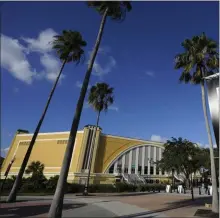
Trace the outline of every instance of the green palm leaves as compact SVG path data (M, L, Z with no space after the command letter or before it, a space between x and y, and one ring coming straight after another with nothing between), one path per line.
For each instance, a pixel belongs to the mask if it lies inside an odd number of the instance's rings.
M66 60L66 62L74 62L79 63L84 56L84 52L83 47L85 47L87 45L86 41L83 40L82 36L79 32L70 30L63 30L62 34L60 35L54 36L55 40L51 43L53 44L53 49L55 49L56 50L58 55L61 60Z
M114 89L107 84L105 83L98 83L94 86L92 86L92 88L90 90L88 101L89 104L93 107L95 111L100 112L104 110L105 111L107 111L109 106L114 103L113 91Z
M208 76L213 74L217 72L219 68L219 61L218 46L216 42L205 35L205 33L203 33L199 36L195 36L191 38L193 39L188 39L184 40L182 44L181 44L184 50L184 52L175 56L175 69L183 69L183 71L180 77L180 81L186 83L191 82L195 84L200 84L203 79L204 76Z
M108 10L107 15L109 17L114 20L124 20L125 16L126 16L126 12L128 12L132 10L132 7L129 1L90 1L86 4L90 7L91 7L95 8L102 16L106 10Z
M44 168L44 164L43 164L39 161L33 161L27 168L25 171L26 174L28 174L32 173L32 177L34 177L34 178L40 175L43 175Z

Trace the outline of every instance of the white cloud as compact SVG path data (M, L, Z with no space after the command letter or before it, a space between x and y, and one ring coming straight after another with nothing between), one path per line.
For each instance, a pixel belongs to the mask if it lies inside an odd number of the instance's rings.
M53 36L58 34L52 29L50 28L40 32L37 38L23 38L21 39L27 43L26 47L21 44L18 40L1 34L1 64L2 68L6 69L9 73L17 79L22 81L30 85L35 79L41 80L39 79L45 79L53 82L56 78L59 72L61 63L60 64L60 60L50 53L52 49L52 44L50 43L53 39ZM43 66L43 70L37 73L35 69L32 67L30 62L29 62L27 54L33 53L31 52L36 52L40 60L41 65ZM18 92L20 90L15 87L14 92ZM65 77L62 73L60 81Z
M4 157L6 156L10 147L6 147L6 148L1 149L1 156Z
M22 40L26 42L28 47L26 48L31 52L36 52L41 54L40 58L40 62L44 68L43 72L42 72L36 76L37 79L41 79L44 78L48 80L53 82L56 79L59 72L60 66L60 61L53 55L48 52L52 52L52 46L53 36L58 35L53 29L49 28L45 30L41 32L40 32L37 38L24 38L23 36ZM60 80L61 80L65 77L62 73Z
M28 46L28 50L42 53L49 52L52 50L52 45L53 37L56 35L58 35L53 29L49 28L45 30L41 32L40 32L37 38L28 38L22 37L22 40L26 42Z
M118 112L119 110L120 109L116 106L110 106L109 105L108 110L112 110ZM86 109L91 108L91 107L88 102L86 102L83 104L83 108Z
M36 70L32 68L28 60L27 59L25 52L26 49L20 43L17 39L14 39L4 35L1 35L1 67L5 69L13 76L17 79L18 79L28 84L31 84L35 75L36 75Z
M96 61L95 61L93 66L93 70L92 74L95 76L97 76L101 77L111 72L112 70L116 65L116 60L111 56L109 56L108 59L109 59L107 64L104 66L101 65L100 62L98 62L97 58Z
M198 142L196 144L200 146L198 147L205 148L210 148L209 144L206 144ZM212 147L217 148L217 145L215 144L212 145L214 146Z
M149 71L145 72L146 75L150 77L154 77L155 75L155 73L151 71Z
M50 54L46 53L47 54L43 54L40 58L40 61L45 70L39 75L39 79L42 79L40 78L44 77L48 80L53 82L56 79L60 69L60 63L59 59L58 59L54 56ZM66 76L62 74L61 73L60 80L60 81Z
M104 47L100 47L98 53L96 57L96 59L93 65L93 69L92 74L101 78L102 77L107 74L111 72L112 70L116 65L116 61L113 56L109 56L108 53L110 53L111 50L110 47L106 46L102 46ZM99 58L101 56L107 60L107 64L104 65L100 63ZM89 57L87 64L89 64L90 59ZM91 57L91 52L89 52L89 56Z
M109 46L101 46L103 47L99 47L98 53L102 54L106 54L110 52L111 50Z
M120 109L116 106L109 106L109 108L107 109L112 110L118 112L119 110Z
M89 106L88 102L85 102L83 106L84 109L86 109L90 108L90 104Z
M15 87L13 90L14 93L18 93L19 92L19 88Z
M81 88L82 88L82 82L78 81L76 83L76 87ZM88 85L88 89L92 88L91 87L91 85Z
M159 135L152 135L151 137L151 141L165 142L169 139L166 139L168 138L162 137Z
M109 106L109 108L107 109L112 110L118 112L119 110L120 109L116 106ZM85 102L83 108L86 109L91 108L91 107L88 103L87 101L86 104Z

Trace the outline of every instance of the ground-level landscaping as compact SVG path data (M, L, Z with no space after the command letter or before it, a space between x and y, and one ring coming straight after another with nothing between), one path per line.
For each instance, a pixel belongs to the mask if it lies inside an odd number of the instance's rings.
M148 184L132 185L120 182L113 184L91 184L89 187L89 192L92 193L107 193L128 192L158 192L165 191L165 184ZM59 176L55 176L48 179L44 178L46 177L35 178L29 177L31 178L24 178L22 182L22 184L19 190L19 195L43 195L54 194ZM84 185L82 184L71 183L67 183L66 189L66 193L82 193L84 189ZM10 191L13 185L15 178L16 177L14 177L5 180L1 195L7 195ZM0 186L2 186L4 180L0 180Z

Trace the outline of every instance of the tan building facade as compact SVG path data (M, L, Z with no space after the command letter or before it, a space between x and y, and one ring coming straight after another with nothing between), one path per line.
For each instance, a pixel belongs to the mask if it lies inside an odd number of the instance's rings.
M98 129L93 150L93 155L91 173L91 182L98 183L112 183L116 181L118 175L123 173L128 174L138 174L151 179L160 179L167 178L167 175L159 170L154 163L155 162L161 159L162 153L164 148L163 143L109 135L104 134L101 129ZM29 164L33 161L41 161L45 166L44 175L48 178L55 175L59 175L69 135L69 132L56 132L52 133L40 133L33 148L29 162ZM83 183L86 178L88 171L89 158L91 154L91 145L95 127L87 125L82 131L78 131L77 134L71 161L68 178L69 182ZM15 156L15 160L9 172L9 177L17 174L20 167L33 134L28 134L16 134L13 139L10 148L1 168L1 176L3 176L12 158Z

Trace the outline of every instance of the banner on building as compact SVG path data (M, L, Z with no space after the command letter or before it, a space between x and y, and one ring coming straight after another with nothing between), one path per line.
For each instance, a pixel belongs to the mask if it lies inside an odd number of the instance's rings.
M219 149L219 77L218 75L214 77L210 76L212 77L206 79L207 85L208 96L208 100L210 112L211 117L213 126L214 133L216 141L217 146Z
M9 172L12 165L15 160L15 155L10 162L5 172L4 176L7 177Z

